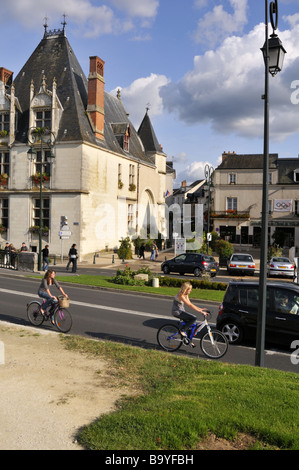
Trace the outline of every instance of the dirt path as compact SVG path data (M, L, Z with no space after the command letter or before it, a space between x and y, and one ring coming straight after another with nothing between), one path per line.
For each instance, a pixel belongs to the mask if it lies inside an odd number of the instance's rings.
M0 450L81 450L75 439L76 433L81 426L89 423L102 414L113 410L115 402L124 391L109 387L107 377L108 372L106 363L98 359L88 358L79 353L65 350L57 333L50 332L17 326L0 322L0 339L4 344L4 364L0 364Z

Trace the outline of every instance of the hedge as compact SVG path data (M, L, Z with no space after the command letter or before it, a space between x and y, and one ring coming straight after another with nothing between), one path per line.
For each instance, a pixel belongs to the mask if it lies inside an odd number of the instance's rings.
M192 279L193 280L188 279L188 282L190 282L193 288L213 290L218 290L225 291L227 287L227 284L222 282L209 282L211 281ZM164 277L159 277L159 285L162 286L172 287L176 287L180 288L182 284L186 282L186 280L178 278L174 278L166 277L162 276Z

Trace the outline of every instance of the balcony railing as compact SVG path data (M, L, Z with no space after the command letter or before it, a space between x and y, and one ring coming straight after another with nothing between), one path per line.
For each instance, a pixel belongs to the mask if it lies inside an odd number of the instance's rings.
M210 217L215 219L216 218L225 219L229 218L242 219L249 219L250 217L250 213L246 211L227 210L225 211L212 211L210 215Z

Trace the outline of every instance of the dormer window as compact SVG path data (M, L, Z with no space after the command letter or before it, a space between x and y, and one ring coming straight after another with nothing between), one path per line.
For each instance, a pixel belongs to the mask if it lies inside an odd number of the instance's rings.
M294 170L294 182L299 183L299 169L295 169L297 170Z
M120 146L124 151L129 152L129 144L131 132L129 123L114 123L116 124L111 124L112 129L115 136Z
M123 144L123 149L128 152L129 152L129 142L130 136L129 127L128 130L126 134L124 135Z
M5 133L5 135L9 134L10 126L10 117L9 113L1 113L0 116L0 133L4 135Z
M36 126L37 128L41 128L45 127L46 128L51 129L51 111L49 110L38 110L40 111L36 111Z

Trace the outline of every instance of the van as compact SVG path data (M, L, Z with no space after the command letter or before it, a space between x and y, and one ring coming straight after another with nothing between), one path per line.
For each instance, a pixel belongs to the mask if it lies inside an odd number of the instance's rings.
M248 339L255 339L258 313L259 291L259 285L258 281L252 281L236 280L230 282L227 289L216 320L216 327L225 334L228 340L232 344L236 344ZM267 282L265 341L285 345L291 345L293 340L299 339L299 286L288 282Z

